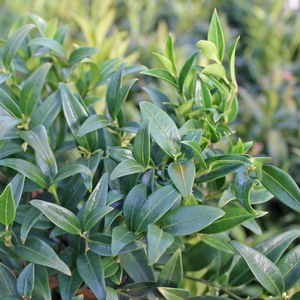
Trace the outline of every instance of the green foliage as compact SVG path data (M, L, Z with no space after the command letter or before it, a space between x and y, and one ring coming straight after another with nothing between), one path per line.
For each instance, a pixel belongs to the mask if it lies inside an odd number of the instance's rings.
M291 177L276 167L266 164L269 158L253 157L248 153L252 143L233 142L231 126L238 110L237 85L234 67L237 38L232 44L227 58L224 33L216 10L212 17L207 39L196 43L199 49L180 66L175 59L172 36L167 36L164 55L154 54L163 67L146 70L140 66L127 66L119 60L104 60L95 44L95 37L79 16L75 17L91 43L71 51L64 47L67 31L57 27L57 20L46 22L34 15L30 15L36 26L18 23L0 51L4 75L0 88L0 115L1 133L0 148L1 184L0 207L0 299L50 299L58 294L62 299L72 299L76 297L104 299L238 299L249 297L267 298L292 296L299 281L299 248L293 244L300 234L296 228L272 237L262 235L260 243L253 247L237 233L247 227L249 240L253 232L261 234L260 221L267 213L260 210L260 204L269 201L274 195L289 209L299 213L300 191ZM138 80L126 77L138 71L164 81L176 99L154 87L144 87L148 97L139 102L140 120L128 121L125 107L127 98L133 97L133 85ZM106 88L105 99L91 99L101 86ZM99 103L106 108L99 114L96 108ZM198 57L205 58L206 65L199 64ZM245 284L249 289L239 288Z

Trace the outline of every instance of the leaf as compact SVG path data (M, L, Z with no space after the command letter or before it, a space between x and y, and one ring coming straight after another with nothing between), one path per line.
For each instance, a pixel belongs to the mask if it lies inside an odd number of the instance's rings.
M200 52L196 52L189 57L182 68L179 75L178 82L178 88L182 95L184 95L184 85L189 74L191 69L192 69L195 59L198 57L199 53Z
M62 45L57 41L53 39L44 37L37 37L39 38L32 39L28 44L28 46L32 45L36 45L48 48L51 50L62 59L66 60L66 56L67 56L66 52Z
M33 291L34 285L35 275L35 271L34 264L30 263L25 267L19 275L17 281L17 288L19 295L23 295L21 296L28 299L31 297Z
M138 282L136 283L129 283L122 287L126 294L136 298L143 298L148 296L152 289L156 288L156 284L153 282Z
M77 269L73 269L75 270L72 270L72 276L66 276L65 274L59 273L57 279L58 277L58 282L60 294L62 300L73 300L74 297L76 293L81 285L83 280L82 279Z
M125 270L127 274L131 277L134 282L146 282L144 281L152 282L156 282L154 272L153 267L148 265L148 262L146 254L144 249L141 249L133 252L126 253L120 256L120 261L121 265Z
M83 59L92 55L100 52L100 49L99 49L95 47L90 47L86 46L84 47L80 47L72 51L69 58L69 65L73 65L79 62Z
M286 173L275 166L267 165L262 166L263 176L261 182L269 192L270 192L278 199L286 205L291 208L300 213L300 192L298 187L292 178Z
M294 287L299 282L300 278L300 245L298 245L298 246L289 251L277 264L277 266L282 274L284 279L285 285L285 290L288 290Z
M11 270L1 262L0 263L0 297L11 295L9 296L19 296L16 288L17 280L15 276Z
M300 291L298 292L297 292L294 294L293 295L291 298L291 300L298 300L300 296Z
M175 251L175 252L170 258L163 268L160 272L157 282L158 286L169 287L177 288L180 284L182 280L183 276L183 272L182 261L181 252L180 248Z
M190 298L190 292L186 290L177 288L176 288L158 287L159 292L168 300L186 300Z
M13 196L15 203L16 208L17 208L21 199L22 194L25 180L25 178L22 174L18 173L17 173L11 181L11 184Z
M33 225L35 224L42 215L43 214L41 211L34 207L32 207L27 211L22 223L20 233L20 237L22 244L24 244L26 240L28 234Z
M160 228L164 231L170 233L175 236L182 236L197 232L201 230L211 224L215 220L223 216L224 212L220 209L208 206L202 205L191 205L187 206L184 206L173 209L164 216L163 217L160 222Z
M242 255L246 262L248 266L251 270L256 278L264 288L274 296L280 296L285 290L283 278L279 270L273 262L259 252L239 242L235 241L231 241L231 245Z
M168 167L168 173L173 183L184 198L188 198L191 194L194 181L195 173L195 167L193 162L189 160L185 159L186 160L181 160L174 162L171 163Z
M201 237L201 241L202 241L208 245L221 251L231 254L233 254L233 250L230 244L223 242L220 238L219 240L218 235L204 235Z
M22 119L23 117L22 112L19 107L4 90L0 88L0 106L1 106L11 115L16 118Z
M124 201L123 208L123 213L124 219L129 230L133 230L134 226L134 221L137 213L145 201L147 197L147 186L144 184L139 184L132 188L131 190L126 197Z
M168 247L174 242L174 237L170 234L162 231L160 228L153 224L148 224L147 231L147 251L148 261L149 265L152 265L156 263L165 252Z
M96 233L90 236L89 235L88 245L91 250L92 251L102 256L112 256L111 249L111 236L107 234L101 233Z
M119 300L118 295L114 289L110 287L106 287L106 300L118 300L118 298Z
M168 185L163 187L156 191L148 197L139 210L135 218L134 225L134 231L139 233L147 229L148 224L152 224L159 220L173 205L176 201L180 200L181 196L175 189L172 185Z
M208 75L222 79L227 83L229 83L226 75L226 71L224 67L221 65L217 63L213 63L215 64L211 64L205 67L202 72L204 75Z
M0 196L0 223L5 225L7 226L11 224L14 220L16 215L16 208L15 203L12 192L12 188L11 184L8 184Z
M153 68L155 69L145 70L141 72L141 74L148 75L157 78L161 79L169 83L175 87L176 89L178 88L176 80L174 76L169 72L163 69L157 68Z
M79 219L72 212L65 208L56 204L40 200L32 200L31 199L30 204L42 211L45 216L53 223L67 232L71 234L76 234L80 235L81 233L81 225Z
M110 176L110 180L114 180L120 177L132 174L144 172L145 171L145 167L136 161L132 159L127 159L118 164L116 168L113 171Z
M35 271L34 288L37 293L44 299L47 300L51 300L51 293L49 285L48 275L47 268L44 266L39 265L35 265Z
M95 296L99 300L106 300L106 288L104 278L104 272L100 257L96 254L91 251L87 251L86 253L79 256L76 262L78 271L81 277L93 292Z
M149 165L150 159L150 153L151 149L150 140L150 132L149 127L150 123L150 119L145 119L147 120L143 121L135 137L133 147L133 154L136 161L146 167Z
M23 139L26 142L38 153L47 164L53 165L54 161L54 156L52 151L48 142L48 137L46 129L43 125L39 124L39 125L35 126L32 130L20 131L18 133Z
M29 32L32 29L37 26L32 24L28 24L21 27L14 32L9 38L4 48L2 56L2 60L6 68L8 68L17 52L18 49Z
M172 72L173 68L172 61L171 63L170 59L165 56L155 53L152 53L152 55L153 55L157 58L167 71Z
M218 50L216 46L213 42L205 40L200 40L202 41L197 42L197 46L206 58L216 61L217 63L221 63L218 57L219 55Z
M139 238L139 235L133 233L123 226L117 226L113 228L112 233L112 240L111 247L112 255L115 256L119 253L119 251L123 248L128 244L134 241Z
M51 247L40 239L32 238L27 238L25 245L18 245L15 250L17 255L21 258L27 261L54 269L63 273L67 275L71 276L71 272L67 265L60 259Z
M119 264L115 262L113 258L111 257L106 257L101 259L104 271L104 274L105 278L109 278L114 275L118 271L119 267Z
M208 40L214 43L216 46L218 50L218 57L220 61L222 61L224 56L225 50L225 41L222 28L220 22L216 9L215 9L212 16L209 29L208 36Z
M229 64L230 75L232 84L237 88L238 87L235 74L235 57L236 47L240 37L237 37L232 44L230 48L228 56Z
M113 210L113 207L107 206L105 207L97 207L92 210L87 216L84 222L83 223L83 227L85 231L88 231L93 227L106 215Z
M56 18L54 18L47 22L47 23L45 27L45 35L50 38L53 38L56 32L57 28L58 19Z
M77 133L77 136L81 137L86 134L92 131L93 131L109 126L110 124L109 120L105 117L101 115L96 114L87 118L80 127Z
M0 160L0 164L1 166L5 166L13 169L19 172L43 188L47 188L48 186L47 181L44 174L41 171L41 170L31 163L26 161L22 159L12 158L8 158L10 159L6 159Z
M173 120L162 110L158 107L150 103L146 102L140 102L140 108L143 120L150 118L150 132L152 136L157 143L166 153L172 157L177 157L180 152L181 146L180 142L181 142L180 134Z
M174 75L176 76L177 71L176 68L174 56L174 52L173 45L172 35L170 33L167 38L165 48L164 55L169 59L172 64L173 69L172 70Z

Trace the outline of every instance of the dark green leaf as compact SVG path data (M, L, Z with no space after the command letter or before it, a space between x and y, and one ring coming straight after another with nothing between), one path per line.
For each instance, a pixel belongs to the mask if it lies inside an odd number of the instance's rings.
M106 257L101 259L104 271L105 277L106 278L108 278L112 276L117 272L119 268L119 264L116 263L112 257Z
M34 264L30 263L25 267L19 275L17 281L17 288L19 295L20 295L25 298L29 299L31 297L33 290L34 286L35 274L35 268Z
M21 199L22 194L25 180L25 176L19 173L17 173L11 181L12 190L13 196L15 203L15 205L17 208Z
M73 65L79 62L83 59L99 52L101 50L99 49L94 47L90 47L86 46L84 47L80 47L72 51L69 58L69 64L72 65Z
M123 287L124 292L129 295L133 297L137 297L141 298L145 297L150 294L148 293L157 285L153 282L136 282L138 283L133 283L127 284L124 286Z
M82 283L82 279L80 275L79 274L77 269L73 269L75 270L72 270L72 276L66 276L65 274L59 273L58 276L58 281L60 293L62 300L73 300L74 297L77 291L81 285Z
M144 171L145 171L145 167L136 161L132 159L128 159L123 161L119 164L117 166L113 171L111 174L110 179L110 180L114 180L120 177L132 174L140 173Z
M61 272L67 275L71 276L71 272L67 265L61 260L59 258L52 248L47 244L41 240L34 238L27 238L25 245L18 245L15 250L17 255L21 258L27 261L37 264L52 268Z
M92 251L102 256L112 256L111 247L111 236L107 234L99 233L97 233L90 236L89 235L88 245L91 250Z
M52 300L51 293L49 285L49 282L47 268L44 266L39 265L35 265L35 283L34 288L37 293L44 299L47 300Z
M176 288L158 287L159 292L168 300L186 300L190 298L190 292L186 290L177 288Z
M12 296L19 296L16 288L17 280L15 276L11 270L1 262L0 263L0 297L11 295Z
M14 117L10 115L0 106L0 113L5 113L5 115L1 115L0 118L0 138L2 138L12 129L24 121L23 119L19 119Z
M142 74L152 76L163 80L169 83L175 87L176 88L178 88L177 83L175 78L172 74L165 70L164 69L154 68L155 69L145 70L141 72Z
M113 210L113 208L109 206L105 206L107 207L99 207L93 208L93 210L88 214L83 223L83 226L85 231L88 231L93 227L106 215Z
M107 286L106 289L106 300L119 300L118 295L115 290L115 289L112 288Z
M204 235L201 237L201 241L202 241L208 245L221 251L233 254L233 249L230 244L227 243L222 241L219 237L219 235Z
M96 114L87 118L83 123L79 129L77 133L77 135L81 137L82 136L92 131L93 131L106 127L111 124L110 123L109 120L105 117L101 115Z
M8 112L13 116L16 118L22 119L23 117L22 112L19 107L4 90L0 89L0 106L1 106Z
M4 224L5 226L9 225L14 221L16 214L16 209L15 202L13 197L12 188L11 184L8 184L0 196L0 223Z
M298 292L296 292L291 298L291 300L299 300L300 298L300 291Z
M77 259L77 268L80 275L85 282L93 292L95 296L96 296L98 300L106 300L106 288L104 278L104 272L100 257L96 254L91 251L89 251L84 254L80 255Z

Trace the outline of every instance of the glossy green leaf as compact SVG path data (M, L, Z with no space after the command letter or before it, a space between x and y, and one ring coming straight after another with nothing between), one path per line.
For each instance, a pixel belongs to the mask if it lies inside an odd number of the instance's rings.
M96 254L91 251L87 251L86 253L79 256L76 262L78 271L81 277L84 281L94 293L98 300L106 300L106 288L104 278L104 272L100 257Z
M133 188L131 190L126 197L123 206L123 213L125 222L129 229L129 230L133 230L134 226L134 221L137 213L145 201L147 197L147 186L144 184L141 184L137 185Z
M195 96L195 104L200 108L207 108L207 109L212 107L212 97L209 89L205 82L202 80L200 76L199 75L199 80L196 81Z
M225 50L225 41L223 32L218 15L216 9L215 9L212 16L209 29L208 36L208 40L214 43L216 46L218 50L218 57L220 61L222 61L224 56Z
M19 275L17 281L17 288L19 295L22 295L22 297L27 298L27 299L31 297L33 291L35 278L35 268L34 264L30 263L25 267Z
M136 161L146 167L147 167L150 161L150 132L149 128L150 120L151 119L145 119L147 120L143 121L135 137L134 143L133 146L133 154Z
M183 272L182 261L181 252L180 248L176 250L176 251L170 258L163 268L160 272L157 282L158 286L177 288L180 284L182 280L183 276Z
M2 89L0 87L0 106L2 106L8 113L16 118L22 119L23 117L22 112L19 107L14 100L12 100L10 96Z
M218 56L219 56L218 50L214 42L209 41L205 40L202 40L197 43L197 46L201 51L206 58L213 60L219 63L220 63Z
M160 62L167 71L171 72L173 71L173 67L172 63L168 57L167 59L167 57L156 53L152 53L152 55L154 55Z
M90 236L89 235L88 245L91 250L92 251L102 256L112 256L111 249L111 235L106 234L102 233L97 233Z
M147 227L147 249L148 259L149 265L152 265L157 262L160 258L165 252L168 247L174 242L174 237L170 234L162 231L160 228L153 224L149 224Z
M201 237L201 241L212 247L227 253L233 254L233 250L231 245L222 241L219 237L218 235L204 235Z
M234 96L230 109L227 115L227 124L229 124L234 121L237 115L239 110L239 106L237 97L235 96Z
M139 238L139 235L135 234L127 229L126 227L122 226L117 226L113 228L112 233L112 240L111 247L112 255L115 256L119 253L122 248L123 248L128 244L134 241Z
M200 52L196 52L189 57L183 66L180 72L178 80L178 88L182 95L184 94L184 85L191 70L193 66L195 59L198 57L199 53Z
M131 296L134 297L143 298L148 296L152 289L156 288L156 283L152 282L138 282L136 283L130 283L123 286L123 290L127 293L126 294Z
M110 287L106 287L106 300L117 300L119 299L118 296L117 292L115 291L116 290Z
M83 59L97 53L99 53L100 49L94 47L90 47L86 46L84 47L80 47L72 51L69 58L69 64L72 65L73 65L79 62Z
M294 287L299 282L300 278L300 245L298 245L298 246L289 251L277 264L277 266L281 272L283 276L285 284L285 290L288 290Z
M22 87L20 95L20 99L19 103L21 111L27 116L31 116L31 115L34 111L39 100L44 84L47 75L51 67L51 63L44 63L36 70L29 76L25 83Z
M171 184L161 188L150 195L141 207L137 213L134 223L134 231L138 233L143 231L147 229L148 224L152 224L159 220L173 205L177 201L179 201L181 197L175 188Z
M8 68L17 52L18 49L29 32L32 29L37 26L32 24L28 24L21 27L14 32L9 38L4 48L2 56L2 60L6 68Z
M208 295L206 296L202 296L190 298L190 300L232 300L229 298L227 298L219 296L214 296Z
M60 294L62 300L73 300L74 297L77 291L81 285L83 280L82 279L77 269L73 269L75 270L72 270L72 276L66 276L65 274L59 273L57 279L58 277L58 282Z
M136 161L132 159L128 159L123 161L119 164L117 166L113 171L110 176L110 180L114 180L120 177L132 174L140 173L145 171L145 167Z
M286 173L275 166L267 165L262 166L263 176L261 182L269 192L270 192L278 199L286 205L291 208L300 213L300 192L298 187L292 178Z
M9 115L0 105L0 111L1 113L5 111L6 115L0 116L0 138L2 138L12 129L24 121L23 119L19 119Z
M215 64L211 64L205 67L202 72L204 75L208 75L222 79L227 83L228 83L228 78L227 80L226 72L225 68L221 65L217 63L213 63Z
M67 55L65 50L63 46L57 41L53 39L44 37L40 37L33 39L27 44L30 45L36 45L48 48L53 51L57 55L61 58L65 60Z
M185 159L186 160L181 160L174 162L171 163L168 168L168 173L173 183L184 198L188 198L191 195L194 182L195 172L195 167L193 162L189 160Z
M25 180L25 176L19 173L17 173L11 181L11 184L13 196L15 203L16 208L17 208L21 199L24 185Z
M105 206L107 207L99 207L93 208L93 209L86 217L84 222L83 223L83 227L85 231L88 231L93 227L106 215L113 210L113 208L109 206Z
M48 142L48 137L46 129L43 125L40 124L36 126L31 130L21 131L19 131L19 134L23 139L26 142L39 154L46 163L51 165L53 164L54 156L52 151Z
M280 271L273 262L259 252L239 242L235 241L231 241L231 245L242 255L246 262L248 266L251 270L256 278L264 288L274 296L280 296L284 291L285 287L283 278Z
M112 276L117 272L119 268L119 264L115 262L115 260L111 257L105 257L101 259L104 271L104 274L105 278L108 278Z
M173 45L173 41L172 36L170 33L167 38L165 47L164 56L168 58L172 64L173 69L172 70L174 75L176 75L177 72L175 62L174 52Z
M228 57L229 61L229 66L231 81L233 85L237 88L237 83L235 73L235 57L236 47L240 37L237 37L232 44L230 48Z
M151 282L156 282L153 267L148 265L148 260L144 249L141 249L133 252L126 253L120 256L120 261L121 265L125 270L127 274L131 277L134 282L142 282L146 281Z
M27 211L22 223L20 233L20 237L22 244L24 244L26 240L28 234L33 225L35 224L42 215L43 214L41 211L34 207L32 207Z
M12 188L11 184L8 184L0 196L0 223L1 223L5 225L9 225L14 221L16 213L16 209L15 202L13 197Z
M180 134L173 120L169 117L167 113L166 113L158 107L150 103L146 102L140 102L140 108L143 120L150 118L150 132L152 136L159 146L169 155L174 157L178 156L180 152L181 146L180 142L181 142Z
M147 75L161 79L169 83L175 87L176 88L178 88L177 82L175 77L169 72L166 70L158 68L153 68L155 69L145 70L140 73L146 75Z
M24 245L18 245L15 250L17 255L21 258L27 261L54 269L59 271L67 275L71 276L71 272L67 265L60 259L51 247L40 239L32 238L28 238Z
M71 234L76 234L80 235L81 233L81 225L79 220L76 215L75 216L72 212L65 208L56 204L40 200L32 200L31 199L30 204L42 211L45 216L52 222L57 226L61 228L67 232Z
M22 159L12 158L8 158L10 159L6 159L0 160L0 164L1 166L5 166L13 169L19 172L43 188L47 188L48 186L47 181L44 175L39 168L34 165L33 164Z
M6 265L1 262L0 263L0 297L9 296L7 295L14 296L19 296L16 288L17 280L14 274Z
M186 290L177 288L176 288L158 287L159 292L168 300L186 300L190 298L190 292Z
M46 267L41 265L35 265L35 272L34 289L43 299L47 300L51 300L51 294L48 277L48 272Z
M160 228L164 231L170 233L175 236L181 236L186 235L197 232L201 230L209 225L214 221L218 219L224 215L224 212L220 209L208 206L202 205L191 205L189 206L179 207L172 210L165 215L160 222Z
M105 117L101 115L95 114L97 115L93 115L87 118L80 127L77 133L78 136L80 137L92 131L93 131L109 126L110 124L109 120Z
M298 292L297 292L294 294L293 295L291 298L291 300L296 300L300 299L300 291Z

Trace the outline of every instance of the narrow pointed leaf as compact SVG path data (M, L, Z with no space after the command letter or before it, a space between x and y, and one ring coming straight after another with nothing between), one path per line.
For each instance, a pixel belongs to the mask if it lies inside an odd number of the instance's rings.
M198 159L199 166L199 170L202 171L207 170L208 168L204 159L201 153L201 148L198 142L197 142L193 140L189 140L185 141L182 141L183 144L187 145L193 149L195 155Z
M78 136L80 137L92 131L93 131L109 126L110 124L109 120L105 117L101 115L95 114L97 115L93 115L87 118L80 127L77 133Z
M83 280L79 274L77 269L76 269L72 271L72 276L66 276L65 274L59 273L58 276L58 280L60 295L62 299L63 300L73 300L74 297L76 293L81 285Z
M8 114L6 114L0 117L0 138L2 138L11 130L16 126L22 123L25 120L16 118L10 115L0 106L0 113L4 112Z
M98 300L106 300L106 288L104 278L104 272L100 257L96 254L91 251L89 251L83 254L78 257L76 262L78 271L81 277L84 281L94 293Z
M153 68L155 69L145 70L140 73L146 75L147 75L161 79L169 83L175 87L176 88L178 88L178 86L175 78L171 73L166 70L158 68Z
M279 296L283 293L285 288L284 283L283 277L282 277L281 273L274 263L273 263L269 259L259 252L239 242L235 241L231 241L231 245L242 255L246 262L248 266L251 270L256 278L264 288L274 296Z
M54 269L59 271L65 274L70 276L71 272L67 265L61 260L50 246L41 240L34 238L28 238L24 245L18 245L15 250L17 255L21 258L27 261Z
M46 267L41 265L35 265L35 281L34 288L37 293L44 299L47 300L51 300L51 293L50 289L48 276L48 272Z
M173 70L173 66L171 61L167 57L156 53L152 53L152 55L153 55L158 59L165 69L167 69L167 71L172 72Z
M212 247L227 253L233 254L233 249L230 244L224 242L216 237L212 235L204 235L201 237L201 241L202 241L208 245Z
M88 231L93 227L106 215L113 210L113 207L108 206L106 207L97 207L92 210L87 216L83 225L85 231Z
M83 173L87 175L91 178L93 177L93 174L91 170L87 167L81 164L71 164L63 167L58 171L53 182L53 183L58 182L64 180L64 179L74 175L75 174L81 174Z
M165 48L164 55L169 59L172 64L173 69L172 70L174 75L176 76L177 71L176 69L174 53L173 44L172 36L170 33L167 38Z
M17 281L17 289L19 294L23 296L21 297L27 298L27 299L31 297L33 290L34 286L35 272L34 264L30 263L25 267L19 275Z
M123 290L126 291L126 294L136 298L143 298L148 296L152 289L153 290L156 286L157 285L153 282L139 282L135 283L130 283L123 286Z
M190 298L190 292L186 290L177 288L176 288L158 287L159 292L168 300L186 300Z
M9 113L16 118L22 119L23 117L22 112L19 107L4 90L0 89L0 106L1 106Z
M7 295L14 296L19 296L16 288L17 280L15 276L11 270L1 262L0 263L0 297L9 296Z
M42 211L45 216L52 222L57 226L69 233L72 234L81 234L81 225L79 220L76 215L75 215L70 211L67 209L56 204L40 200L32 200L31 199L30 204Z
M123 161L119 164L117 166L113 171L111 174L110 179L110 180L114 180L120 177L132 174L140 173L145 171L145 167L136 161L132 159L128 159Z
M230 48L228 57L229 61L230 76L232 84L237 88L237 83L235 73L235 57L236 47L240 37L237 37L234 41Z
M101 50L99 49L94 47L90 47L86 46L84 47L80 47L72 51L69 58L69 64L72 65L73 65L79 62L83 59L99 52Z
M174 237L170 234L162 231L160 228L153 224L149 224L147 228L147 245L148 261L150 265L152 265L157 262L160 258L165 252L168 247L174 242Z
M2 60L6 68L8 68L17 52L18 49L21 44L31 29L32 29L37 26L32 24L28 24L21 27L14 32L8 39L3 51Z
M32 73L26 81L21 91L19 104L21 109L26 116L31 116L31 115L35 109L39 99L47 74L51 67L51 63L45 63L42 65L36 70Z
M11 181L12 190L13 196L15 203L15 205L17 208L21 199L24 185L25 180L25 176L19 173L17 173Z
M12 192L12 188L11 184L8 184L0 196L0 223L6 225L6 226L11 224L14 220L15 219L16 211L15 203Z

